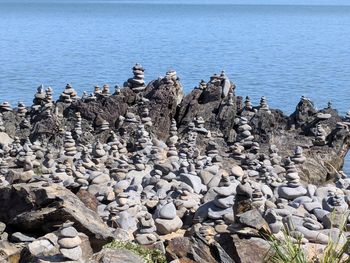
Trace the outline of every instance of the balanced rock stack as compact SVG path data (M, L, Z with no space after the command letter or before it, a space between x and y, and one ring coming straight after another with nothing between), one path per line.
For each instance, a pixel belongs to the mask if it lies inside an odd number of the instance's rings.
M45 97L45 101L48 103L53 101L53 90L50 86L46 89L45 94L46 92Z
M238 119L235 120L238 122L238 132L236 140L238 142L243 146L246 148L250 148L251 147L253 143L254 137L251 133L252 128L248 123L248 122L247 118L243 117L241 117Z
M139 221L140 225L138 231L138 233L134 236L136 236L136 240L139 244L146 245L150 245L156 242L158 238L157 234L156 233L157 229L154 221L151 214L147 212L139 219Z
M134 77L129 79L127 82L127 86L129 87L136 93L143 91L146 88L144 78L144 71L145 71L141 64L138 64L138 63L132 68L134 76Z
M253 109L253 108L250 97L248 96L247 95L244 103L244 110L248 111L252 111Z
M81 114L80 112L76 112L75 116L76 114L76 117L77 121L76 121L74 129L75 134L79 136L82 135L83 131L82 133L82 119Z
M105 120L102 120L101 124L98 126L98 131L102 132L108 130L109 130L109 122Z
M320 123L318 123L316 127L315 138L313 142L314 145L317 146L324 146L327 142L326 143L326 138L327 134Z
M177 72L175 70L171 69L169 70L168 70L164 79L166 84L169 84L174 85L178 79L177 74Z
M72 132L67 131L66 133L65 131L64 144L64 150L65 156L70 157L72 157L76 155L77 153L76 145L71 133Z
M64 257L70 260L76 261L80 261L82 258L82 250L80 246L82 242L82 241L78 234L77 230L73 227L73 223L69 222L70 223L64 223L59 231L58 242L59 246L59 250Z
M201 80L198 86L199 87L195 87L197 88L195 89L204 90L207 88L207 85L205 81L203 80Z
M77 93L70 84L67 84L64 91L63 92L60 96L59 101L66 103L70 103L78 99Z
M110 88L108 84L107 84L103 85L103 86L102 90L101 95L106 96L110 96L111 95L110 92Z
M282 185L278 188L278 193L280 198L283 198L289 200L293 200L298 197L306 195L307 191L300 183L300 178L297 170L294 163L289 159L291 158L287 158L285 165L286 171L286 177L287 183Z
M272 112L270 111L269 108L266 97L264 96L262 97L261 97L259 110L262 111L264 111L270 113Z
M298 146L297 146L294 151L294 154L292 158L291 156L291 159L294 163L299 164L301 164L305 162L307 157L303 156L303 151L302 147Z
M33 101L34 105L40 106L44 100L46 95L45 93L43 84L41 84L37 89L37 91L35 95L34 94L34 98Z
M0 105L0 112L12 111L12 108L9 102L6 101L1 104Z
M208 134L208 130L204 127L205 122L203 118L201 117L197 117L197 119L196 117L194 121L195 125L195 128L193 130L201 134L207 135Z
M168 151L167 156L170 157L178 157L178 154L176 146L178 142L178 141L177 124L175 119L172 119L172 122L170 128L170 136L167 141Z
M176 212L176 208L172 201L167 202L167 204L165 200L162 200L158 206L156 211L155 214L156 219L155 220L155 224L157 228L158 233L164 235L174 232L181 228L183 224L182 220L177 216Z
M149 117L149 112L148 108L144 108L141 113L141 120L142 124L146 127L149 126L147 127L152 127L153 123L152 125L152 120L150 116Z
M22 102L18 102L17 111L18 116L21 117L25 117L25 116L27 112L27 110L25 104Z

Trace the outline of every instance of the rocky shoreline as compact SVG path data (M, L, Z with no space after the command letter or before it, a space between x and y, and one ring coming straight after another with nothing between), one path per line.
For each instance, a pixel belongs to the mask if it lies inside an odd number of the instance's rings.
M243 98L235 95L235 86L223 72L213 75L208 82L203 81L186 96L183 91L181 83L174 70L167 71L166 75L146 84L144 80L145 71L139 63L133 67L133 75L120 89L117 85L112 92L109 86L95 87L93 94L84 93L80 99L72 86L68 84L57 101L53 101L53 88L40 86L34 96L33 103L29 108L20 102L14 110L6 101L0 105L0 256L0 262L107 262L124 262L128 255L119 252L120 257L101 247L115 239L135 242L143 246L160 249L170 262L263 262L271 247L262 234L271 234L283 239L283 229L287 227L293 238L301 237L305 249L312 256L322 250L329 241L338 235L340 223L350 204L350 181L341 169L350 146L350 113L343 117L330 105L317 111L310 99L302 97L293 114L286 116L282 111L269 108L267 98L262 97L259 105L252 105L249 97ZM345 240L349 233L345 232L341 236ZM130 254L130 262L138 261Z

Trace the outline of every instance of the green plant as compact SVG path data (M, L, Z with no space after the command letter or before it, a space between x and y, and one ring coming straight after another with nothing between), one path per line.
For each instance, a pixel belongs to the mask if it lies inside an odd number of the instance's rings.
M325 247L323 253L317 256L310 260L308 259L304 249L302 248L301 238L293 239L290 235L287 227L284 228L283 233L283 240L278 239L277 237L272 234L268 234L264 236L269 242L271 246L271 248L264 262L271 263L350 263L350 258L348 254L350 247L350 241L349 237L344 243L344 232L349 213L343 213L341 222L339 225L339 233L334 241L330 236L328 243ZM335 217L335 212L332 213L332 223Z
M332 238L329 238L329 241L321 257L316 259L315 262L320 263L349 263L350 259L348 255L346 254L348 251L350 243L349 239L346 240L346 242L342 242L342 239L346 225L349 214L350 213L346 213L342 215L342 217L341 222L339 226L339 232L335 241L334 242ZM336 215L334 211L331 216L331 220L332 222L335 218Z
M308 261L304 251L302 247L301 238L293 239L289 234L289 232L286 227L283 231L284 240L280 240L273 235L272 234L268 236L268 240L271 246L271 252L265 262L274 263L308 263Z
M152 249L144 247L135 243L116 240L115 240L110 243L104 246L104 248L117 249L125 249L130 251L136 254L142 258L144 259L145 263L165 263L167 262L165 256L160 250L156 249Z

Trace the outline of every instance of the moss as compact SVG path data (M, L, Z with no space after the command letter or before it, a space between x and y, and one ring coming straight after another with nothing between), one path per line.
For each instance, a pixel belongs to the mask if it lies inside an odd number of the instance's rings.
M117 249L125 249L130 251L134 253L144 259L145 263L165 263L167 262L165 256L160 250L156 249L149 249L135 243L116 240L114 240L114 241L104 246L104 248Z

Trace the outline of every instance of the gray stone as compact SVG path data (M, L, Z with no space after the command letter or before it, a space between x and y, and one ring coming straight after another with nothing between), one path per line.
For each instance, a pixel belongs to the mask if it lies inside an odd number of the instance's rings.
M64 257L68 258L69 259L77 261L82 258L82 250L80 246L76 246L78 247L68 249L64 248L61 248L60 251Z
M13 242L32 242L36 239L32 237L30 237L19 232L15 232L17 233L12 234L10 240Z
M259 230L263 228L267 230L269 227L267 223L258 210L254 209L252 209L242 214L238 215L240 223L256 229Z

